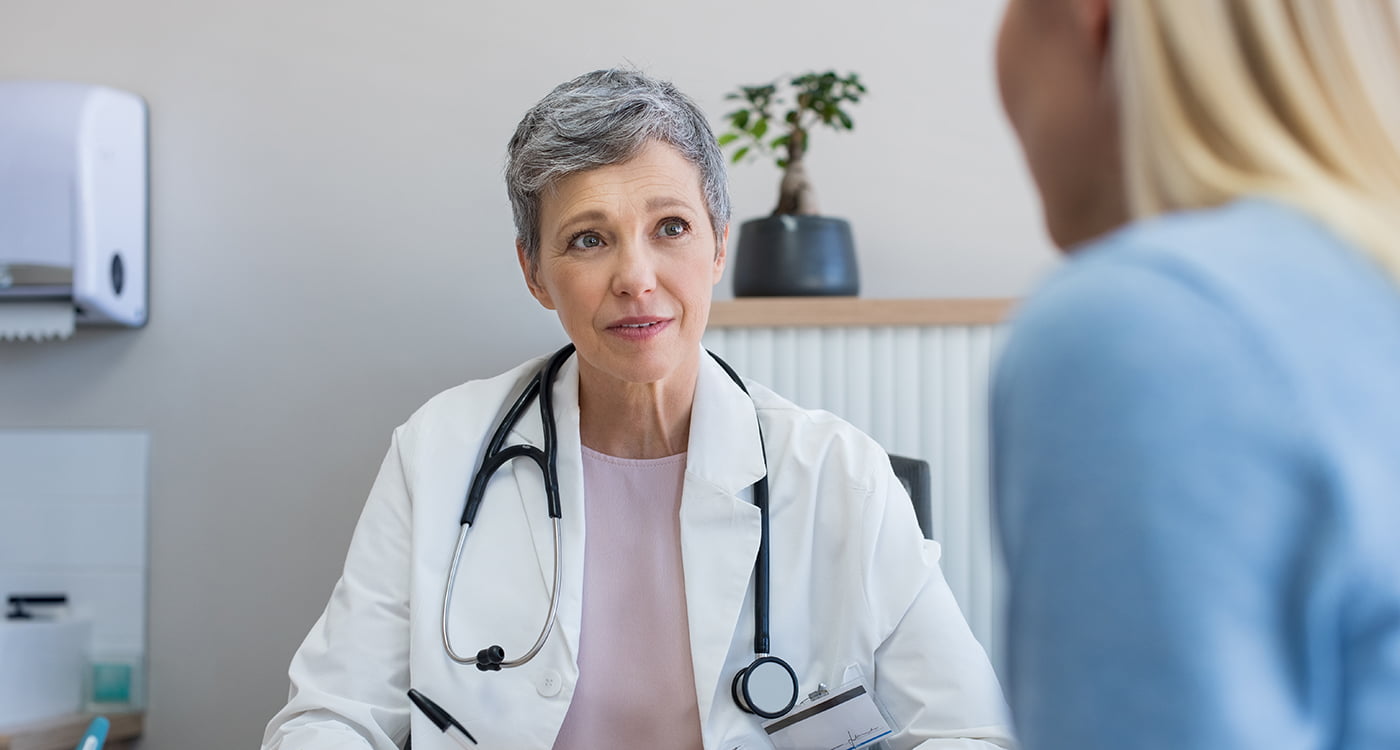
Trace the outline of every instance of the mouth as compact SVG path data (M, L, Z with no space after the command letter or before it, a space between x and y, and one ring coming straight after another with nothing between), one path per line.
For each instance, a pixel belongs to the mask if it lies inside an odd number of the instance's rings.
M666 318L644 317L621 319L608 327L609 331L626 339L639 340L645 339L655 335L669 326L673 320Z

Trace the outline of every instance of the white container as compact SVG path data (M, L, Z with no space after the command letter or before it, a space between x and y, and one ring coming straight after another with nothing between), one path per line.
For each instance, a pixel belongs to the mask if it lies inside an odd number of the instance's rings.
M87 655L91 631L91 622L81 619L37 620L0 620L0 727L17 726L73 713L81 710L84 704L83 679L88 660Z

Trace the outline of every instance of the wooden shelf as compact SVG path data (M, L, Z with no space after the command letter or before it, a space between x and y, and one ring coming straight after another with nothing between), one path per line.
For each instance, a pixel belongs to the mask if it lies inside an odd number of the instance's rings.
M0 750L72 750L83 736L95 714L74 714L67 716L15 727L0 728ZM124 750L133 746L143 731L144 712L117 714L105 714L111 723L105 747L109 750Z
M996 324L1006 321L1017 300L992 298L947 299L870 299L855 297L775 297L771 298L745 298L713 302L709 323L710 327L817 327L872 326L974 325Z

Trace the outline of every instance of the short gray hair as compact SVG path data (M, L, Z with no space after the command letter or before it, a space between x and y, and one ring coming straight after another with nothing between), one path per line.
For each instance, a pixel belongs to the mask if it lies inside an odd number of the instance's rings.
M630 160L651 140L667 143L698 168L709 218L717 238L731 217L725 163L713 132L699 107L672 84L633 70L609 69L584 74L555 88L524 115L509 143L505 177L519 241L533 269L538 265L540 249L540 203L542 193L559 180L581 172Z

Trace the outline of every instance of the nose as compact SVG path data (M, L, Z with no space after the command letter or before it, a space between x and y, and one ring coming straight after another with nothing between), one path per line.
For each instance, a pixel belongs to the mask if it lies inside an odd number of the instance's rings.
M615 264L612 279L612 290L615 295L638 297L654 291L656 284L656 258L645 240L630 240L622 242L614 256Z

